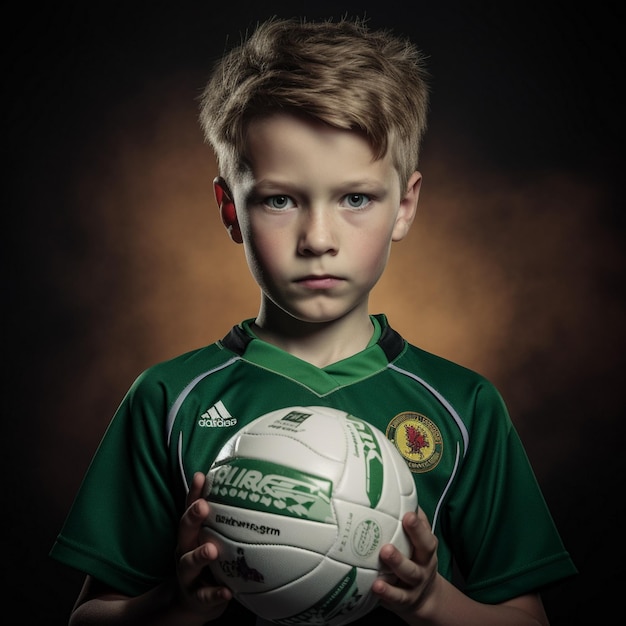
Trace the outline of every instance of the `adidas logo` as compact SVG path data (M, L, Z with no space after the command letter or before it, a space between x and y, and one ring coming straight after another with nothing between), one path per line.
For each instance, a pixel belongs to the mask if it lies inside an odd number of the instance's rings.
M232 416L221 401L218 401L199 417L198 424L201 427L227 427L237 425L237 419Z

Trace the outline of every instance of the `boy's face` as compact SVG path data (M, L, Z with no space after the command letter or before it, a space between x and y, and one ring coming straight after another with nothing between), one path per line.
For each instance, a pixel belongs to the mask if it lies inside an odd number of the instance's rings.
M418 171L411 177L406 195L400 193L398 175L389 157L374 161L370 146L360 134L336 129L286 114L281 114L251 122L248 132L248 152L249 170L232 181L232 187L223 194L224 187L218 182L217 195L223 218L234 240L243 243L250 270L262 291L263 307L278 307L292 317L305 322L326 322L352 315L368 314L368 295L384 271L392 241L400 241L407 233L414 216L421 178ZM225 205L231 197L236 208L236 221L228 217Z

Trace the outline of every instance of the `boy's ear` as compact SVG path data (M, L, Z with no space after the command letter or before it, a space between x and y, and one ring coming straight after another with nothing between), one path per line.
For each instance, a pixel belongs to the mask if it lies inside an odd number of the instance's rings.
M215 197L220 213L221 218L224 225L229 233L231 239L237 243L242 243L242 238L237 216L235 205L230 191L226 183L220 176L213 180Z
M417 205L421 186L422 176L420 172L416 171L410 176L405 194L401 199L398 213L392 234L392 241L400 241L405 238L416 215Z

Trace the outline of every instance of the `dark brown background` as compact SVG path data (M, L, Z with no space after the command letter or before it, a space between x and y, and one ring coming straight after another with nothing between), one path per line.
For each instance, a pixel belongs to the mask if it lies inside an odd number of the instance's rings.
M145 366L221 337L236 321L256 314L257 292L246 270L241 248L230 243L219 222L211 191L215 165L197 124L197 98L213 60L224 49L227 33L232 40L268 15L321 17L366 14L372 23L410 35L429 55L433 89L431 121L421 163L424 181L419 213L411 237L394 248L390 268L373 296L373 312L386 311L392 324L414 343L485 373L501 388L565 540L582 574L574 581L550 592L544 597L554 624L612 623L608 616L621 610L623 585L624 465L624 320L623 105L618 92L623 79L622 11L617 3L595 2L574 9L570 2L379 2L366 9L364 3L266 3L236 1L226 2L47 3L4 19L6 151L4 209L6 363L5 380L5 570L10 578L4 607L15 607L20 615L10 623L64 625L82 577L48 560L47 554L100 437L127 387Z

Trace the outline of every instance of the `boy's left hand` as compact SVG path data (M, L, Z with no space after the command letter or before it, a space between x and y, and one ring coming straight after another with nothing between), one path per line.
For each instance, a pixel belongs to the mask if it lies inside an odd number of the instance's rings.
M413 552L411 558L405 557L393 544L385 544L380 551L380 557L383 562L397 577L397 583L391 584L380 578L373 583L372 588L373 593L378 596L382 605L401 616L416 612L419 607L423 605L433 589L433 584L437 577L437 568L438 564L437 553L438 540L432 532L431 527L425 514L419 507L417 512L407 512L403 518L403 527L413 546Z

